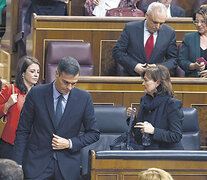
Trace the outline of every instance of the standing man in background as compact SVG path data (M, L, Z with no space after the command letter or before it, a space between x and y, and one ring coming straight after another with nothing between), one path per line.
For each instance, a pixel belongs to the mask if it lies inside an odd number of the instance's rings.
M27 54L26 49L26 44L27 36L30 34L31 30L31 24L32 14L34 13L38 15L49 16L67 16L68 14L68 8L67 8L69 0L28 0L28 2L26 2L21 6L23 6L22 9L26 9L22 12L18 12L21 13L22 13L22 23L21 21L19 22L23 24L18 27L18 31L21 32L23 31L24 34L22 38L17 42L18 50L18 57L21 58L21 57L26 55Z
M77 61L71 57L65 57L60 62L55 73L56 80L49 84L41 85L31 89L27 96L26 100L21 113L15 141L14 152L14 158L18 164L22 165L25 177L25 179L34 180L42 180L46 179L61 180L78 180L80 175L80 149L98 140L99 138L99 131L97 127L92 99L88 92L82 90L75 87L76 83L78 82L80 71L80 67ZM79 134L82 123L85 129L85 133L79 136Z
M142 74L146 69L146 68L156 66L156 64L160 64L166 66L170 70L174 70L177 65L177 51L175 31L170 27L164 24L166 20L167 16L167 11L166 7L162 4L158 2L153 2L155 3L151 3L145 16L146 20L140 21L130 22L126 24L124 29L113 50L113 56L116 61L123 66L124 70L123 75L128 76L138 76Z
M35 14L40 15L61 16L68 15L67 4L69 0L29 0L28 5L28 9L26 14L25 21L26 23L31 24L31 18L33 13L37 13Z

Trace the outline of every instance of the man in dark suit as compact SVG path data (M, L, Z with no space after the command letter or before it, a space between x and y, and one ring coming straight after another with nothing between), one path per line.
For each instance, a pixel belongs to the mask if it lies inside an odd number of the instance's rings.
M21 32L23 31L24 33L23 37L17 42L18 50L18 57L21 58L21 57L26 55L27 54L26 49L26 44L27 36L30 34L31 30L31 24L32 14L35 13L38 15L42 15L47 16L47 15L54 16L67 16L68 14L67 4L69 0L28 0L28 3L24 3L22 9L27 9L22 11L22 17L18 17L23 21L19 24L23 24L17 28L19 28L18 31Z
M113 56L116 61L123 66L124 70L123 75L136 76L141 74L148 67L156 66L156 64L161 64L165 66L170 70L174 70L177 65L177 51L175 31L170 27L164 24L165 22L167 13L166 8L164 5L158 2L155 2L150 5L146 14L145 13L146 20L140 21L130 22L126 24L124 29L113 50Z
M157 1L165 5L167 9L167 17L185 17L185 11L184 9L173 4L171 4L172 0L159 0ZM148 8L148 6L146 6L142 8L143 12L146 13Z
M61 16L68 15L67 6L68 0L28 0L28 8L26 14L25 21L27 24L31 24L31 19L32 13L36 13L38 15L46 15Z
M50 179L57 180L75 180L79 179L80 173L80 149L98 140L99 138L99 132L94 114L94 109L91 97L88 92L87 92L75 87L76 84L79 78L80 67L77 61L71 57L64 57L58 65L55 75L56 79L53 83L36 86L31 89L27 96L21 113L17 130L14 148L14 159L18 164L22 165L25 177L25 179L36 180ZM80 135L80 130L82 123L85 129L85 133Z

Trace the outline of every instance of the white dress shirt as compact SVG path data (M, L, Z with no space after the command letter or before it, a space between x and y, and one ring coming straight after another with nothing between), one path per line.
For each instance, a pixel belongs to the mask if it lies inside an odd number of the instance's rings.
M145 19L144 26L144 48L145 46L145 45L148 39L151 34L148 30L146 26L146 21ZM158 33L156 32L154 34L153 32L154 43L154 47L155 45Z

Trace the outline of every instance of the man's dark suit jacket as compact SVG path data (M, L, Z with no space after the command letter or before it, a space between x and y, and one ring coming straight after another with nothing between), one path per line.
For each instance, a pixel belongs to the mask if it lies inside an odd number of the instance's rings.
M75 88L70 92L63 116L57 127L54 110L53 91L53 83L33 87L28 94L20 116L19 123L16 134L14 149L14 159L18 164L22 164L25 178L33 178L39 176L45 169L53 158L54 151L51 144L52 143L53 133L67 139L71 138L72 144L72 149L56 150L56 154L60 170L65 179L79 179L80 173L80 149L98 140L99 138L99 132L94 114L94 109L91 97L87 92L77 88ZM85 128L85 133L80 136L79 133L82 123Z
M27 24L31 24L31 17L33 13L36 13L38 15L46 15L57 16L61 16L68 15L67 8L67 4L64 3L59 1L60 0L29 0L28 5L28 9L26 13L25 20L25 21Z
M113 56L116 61L123 66L124 70L124 75L134 76L138 76L140 75L133 70L138 63L161 64L165 66L170 70L174 69L177 65L177 51L175 31L170 27L164 24L162 27L158 32L158 37L157 35L156 43L149 61L147 61L146 55L144 47L144 21L135 21L137 22L132 22L126 23L125 27L113 50Z
M174 17L185 17L185 10L182 8L173 4L170 5L171 16ZM148 6L146 6L141 9L145 14L147 12Z

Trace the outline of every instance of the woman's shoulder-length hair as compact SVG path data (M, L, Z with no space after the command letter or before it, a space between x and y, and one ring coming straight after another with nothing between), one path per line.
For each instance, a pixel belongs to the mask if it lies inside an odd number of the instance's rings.
M142 76L143 79L145 76L146 75L150 80L151 78L154 82L158 81L159 82L159 86L157 88L157 92L156 90L155 95L168 95L173 96L174 93L173 93L171 81L170 76L169 70L164 66L162 65L158 65L155 67L151 67L146 69L141 76Z

